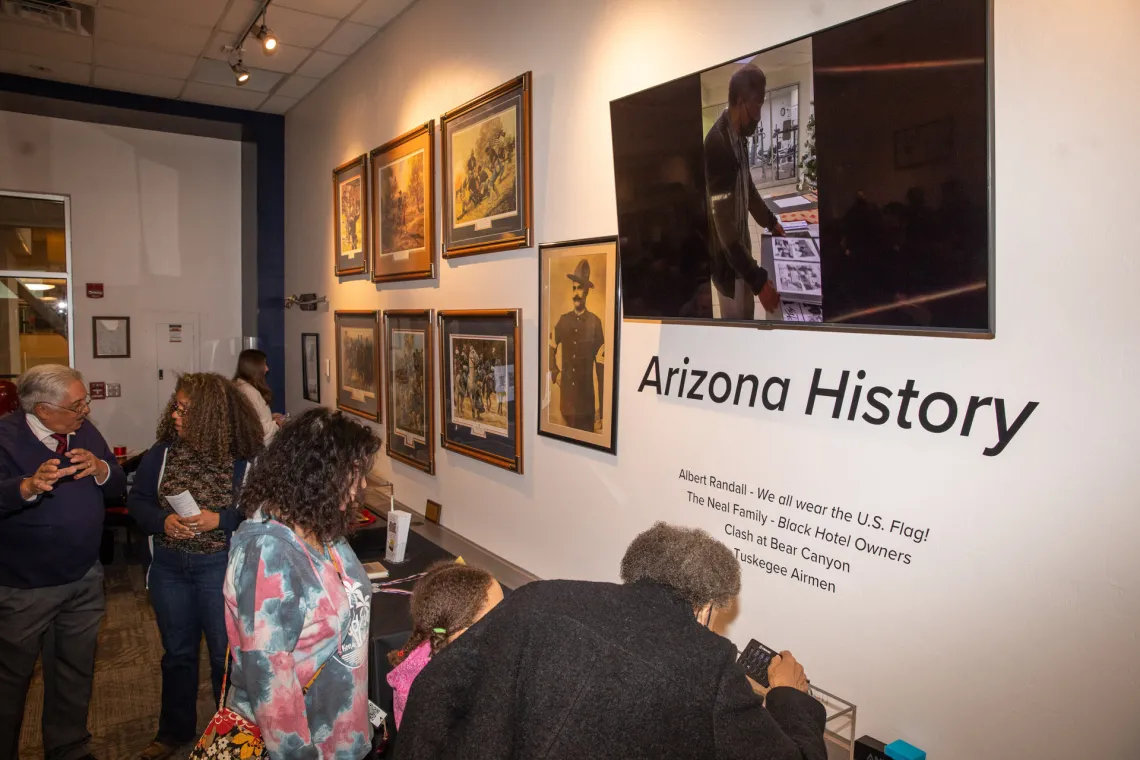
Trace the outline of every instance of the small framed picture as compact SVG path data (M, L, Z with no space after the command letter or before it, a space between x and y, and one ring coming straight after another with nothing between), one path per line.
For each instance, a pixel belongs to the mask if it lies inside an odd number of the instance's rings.
M379 326L376 311L336 311L335 316L337 377L336 394L337 408L373 421L380 421L380 379Z
M441 377L441 444L445 448L518 473L523 471L521 375L521 309L476 311L440 311L438 316Z
M430 522L437 524L440 524L442 505L438 502L429 499L426 501L425 514L425 519Z
M618 240L610 237L540 246L540 351L538 434L616 454L617 413L618 345L620 334L620 306L617 257Z
M441 116L442 176L444 222L443 256L452 257L529 247L532 238L531 125L531 73L527 73Z
M433 358L432 326L434 313L430 310L414 311L389 310L383 313L384 341L387 351L384 381L388 456L430 474L434 474L434 410L432 372Z
M304 400L320 403L320 361L319 334L313 333L302 333L301 337L302 343L302 364L303 396Z
M434 278L435 274L435 167L434 122L429 122L373 150L370 154L372 220L372 280L379 282Z
M369 205L369 194L367 164L368 155L364 154L341 165L333 171L334 263L335 276L343 276L366 272L368 263L369 233L368 217Z
M131 354L130 329L130 317L92 317L93 331L93 358L130 358Z

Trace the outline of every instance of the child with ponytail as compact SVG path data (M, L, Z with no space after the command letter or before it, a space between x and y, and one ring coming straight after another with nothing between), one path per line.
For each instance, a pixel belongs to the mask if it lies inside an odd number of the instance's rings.
M448 561L435 564L415 585L411 599L413 630L403 649L389 653L389 661L394 668L386 677L394 692L393 701L395 721L398 730L411 686L415 678L433 656L481 618L503 599L502 588L489 572L463 564Z

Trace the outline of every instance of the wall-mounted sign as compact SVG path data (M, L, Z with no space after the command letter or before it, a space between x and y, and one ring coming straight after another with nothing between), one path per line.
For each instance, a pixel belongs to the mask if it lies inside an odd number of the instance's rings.
M89 393L92 400L101 399L106 399L106 384L103 382L89 382L88 387Z
M169 342L174 343L182 343L182 328L181 324L169 324Z
M88 298L104 298L104 283L86 283L86 293Z

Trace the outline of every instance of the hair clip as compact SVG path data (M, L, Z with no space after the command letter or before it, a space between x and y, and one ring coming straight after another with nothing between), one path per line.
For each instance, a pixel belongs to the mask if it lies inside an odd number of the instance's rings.
M437 627L432 629L434 633L441 634L445 634L447 633L446 629Z

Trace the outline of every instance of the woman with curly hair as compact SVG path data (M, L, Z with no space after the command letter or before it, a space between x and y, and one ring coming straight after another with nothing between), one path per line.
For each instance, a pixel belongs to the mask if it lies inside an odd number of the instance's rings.
M266 754L275 760L314 759L358 760L370 752L372 730L368 714L368 651L371 587L367 574L345 537L358 515L358 498L381 442L371 430L339 413L321 408L310 410L280 430L257 464L243 493L243 507L248 517L234 536L225 584L226 623L232 656L227 707L259 730Z
M196 738L200 643L204 633L209 653L215 699L220 695L225 662L226 635L222 592L230 537L243 519L236 505L250 462L261 452L263 434L257 416L243 394L226 378L213 372L182 375L158 424L156 444L142 457L128 501L129 514L152 538L152 559L147 581L163 646L161 708L157 736L140 755L141 760L160 760L174 754L180 745ZM200 515L184 518L175 513L166 499L188 491L200 508Z
M389 662L394 668L386 677L393 690L394 719L398 730L411 686L417 675L438 652L457 638L505 598L501 586L488 571L456 562L444 561L432 566L414 587L411 602L413 630L404 648L389 653Z

